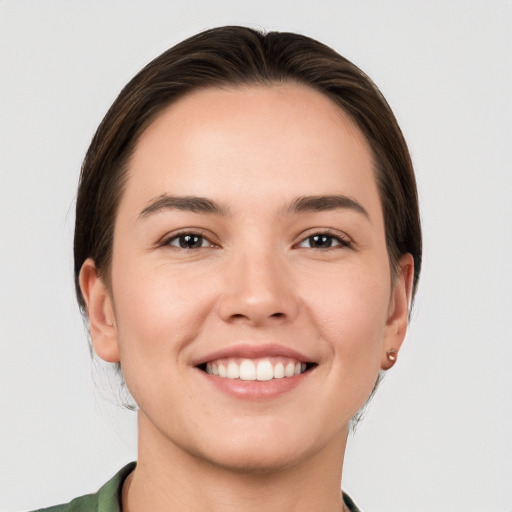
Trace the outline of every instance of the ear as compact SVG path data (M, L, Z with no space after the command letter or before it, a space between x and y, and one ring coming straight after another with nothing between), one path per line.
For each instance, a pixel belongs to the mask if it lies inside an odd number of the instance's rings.
M397 275L394 281L394 286L392 290L388 312L388 316L385 331L385 336L381 361L381 369L386 370L390 369L396 361L397 356L405 336L408 324L409 312L412 296L412 290L414 274L414 261L412 255L408 253L402 256L399 262Z
M116 324L112 300L108 289L106 285L99 275L94 262L90 257L82 265L79 276L79 282L82 294L87 304L87 310L91 339L95 353L102 359L108 362L119 362L120 359Z

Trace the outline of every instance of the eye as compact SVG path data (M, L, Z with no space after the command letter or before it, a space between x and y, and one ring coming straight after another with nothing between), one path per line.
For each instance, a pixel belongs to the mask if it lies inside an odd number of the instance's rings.
M306 238L298 244L298 247L318 249L329 249L335 247L350 247L350 241L346 240L339 236L335 236L327 233L317 233Z
M195 233L182 233L172 237L165 241L163 245L167 245L178 248L183 249L197 249L207 247L214 247L214 244L205 237L199 234Z

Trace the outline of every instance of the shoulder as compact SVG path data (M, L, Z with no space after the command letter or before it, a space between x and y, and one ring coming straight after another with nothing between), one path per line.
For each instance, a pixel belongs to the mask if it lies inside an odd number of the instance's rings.
M86 512L98 511L98 506L97 493L82 496L74 499L70 502L66 504L62 504L41 509L33 512Z
M74 499L68 503L49 507L35 511L33 512L121 512L121 493L123 484L126 478L133 470L135 466L134 461L124 467L95 493L82 496Z

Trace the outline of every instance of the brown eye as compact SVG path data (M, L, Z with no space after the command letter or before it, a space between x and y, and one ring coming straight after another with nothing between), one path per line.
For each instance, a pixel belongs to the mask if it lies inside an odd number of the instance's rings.
M315 248L328 248L332 246L333 244L333 237L325 235L315 235L308 238L308 242L310 247Z
M308 237L302 241L298 246L303 248L322 249L327 249L335 247L346 247L350 246L350 243L342 238L328 234L324 233L319 233Z
M209 247L213 245L204 237L200 235L191 233L187 233L178 235L170 239L167 244L174 247L178 247L182 249L196 249L204 247Z

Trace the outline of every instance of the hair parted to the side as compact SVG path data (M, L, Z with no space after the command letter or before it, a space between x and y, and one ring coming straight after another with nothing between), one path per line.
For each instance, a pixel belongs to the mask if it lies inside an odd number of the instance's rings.
M376 86L359 68L327 46L303 35L275 32L263 33L246 27L228 26L211 29L189 38L163 53L142 69L123 89L101 122L88 150L82 167L77 198L74 246L74 269L77 298L83 314L86 308L78 281L80 269L87 258L93 258L100 275L108 285L116 214L123 191L129 159L141 134L163 109L187 93L209 87L233 87L252 84L269 85L285 82L296 82L310 87L326 95L354 120L364 135L373 154L377 181L384 215L387 248L392 272L396 271L400 255L411 253L414 258L414 294L421 269L422 238L416 186L412 163L403 135L389 106Z

